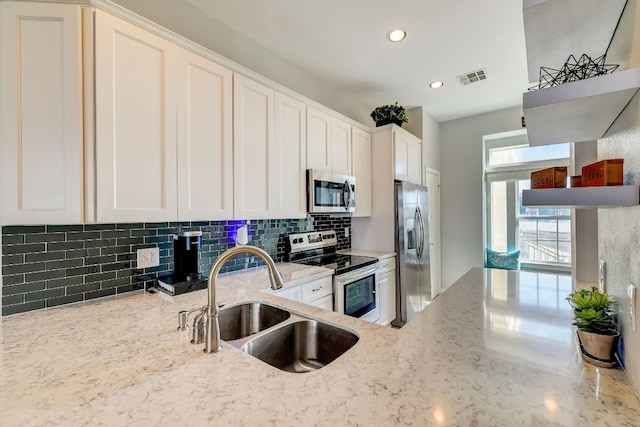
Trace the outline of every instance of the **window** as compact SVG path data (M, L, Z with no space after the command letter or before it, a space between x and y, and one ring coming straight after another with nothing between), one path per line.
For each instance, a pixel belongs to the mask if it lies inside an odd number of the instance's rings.
M484 140L485 238L485 246L494 250L506 252L520 250L521 269L539 269L557 272L571 270L571 209L535 209L522 206L522 190L529 189L531 172L553 166L569 166L570 144L565 144L535 147L529 147L526 137L526 130L486 136Z

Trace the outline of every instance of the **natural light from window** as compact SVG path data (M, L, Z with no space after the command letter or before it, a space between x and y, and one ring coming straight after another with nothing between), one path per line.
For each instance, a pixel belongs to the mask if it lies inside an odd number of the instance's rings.
M511 145L508 138L500 138L495 141L485 141L485 157L486 247L498 252L511 252L519 250L521 267L527 266L549 270L565 270L571 267L571 241L571 209L538 209L521 206L522 191L530 188L530 172L553 166L569 166L571 144L564 144L529 147L521 134L514 138Z

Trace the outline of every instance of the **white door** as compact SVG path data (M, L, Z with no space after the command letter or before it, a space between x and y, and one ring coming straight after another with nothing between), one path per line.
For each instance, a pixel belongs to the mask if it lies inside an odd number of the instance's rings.
M193 53L183 50L181 54L178 100L177 154L178 160L178 220L183 221L212 220L224 220L233 219L233 195L232 82L233 74L231 70Z
M162 38L97 9L95 27L96 156L96 222L168 221L177 219L176 134L176 95L177 79L175 67L176 46Z
M318 169L327 171L331 170L331 116L312 107L307 107L307 169Z
M8 224L79 223L83 222L83 153L81 15L78 5L19 2L0 2L0 94L0 194L0 223Z
M275 97L275 143L277 148L279 165L277 182L279 182L277 216L281 218L306 218L306 104L276 92Z
M274 99L275 93L272 89L238 74L234 74L234 219L247 219L270 218L275 217L278 185L276 181L277 177L278 154L274 142Z
M372 155L371 134L363 130L353 127L352 132L352 172L356 180L356 209L352 217L366 217L371 216L372 204Z
M331 169L335 174L352 175L352 163L351 159L352 154L351 147L352 143L351 126L347 123L332 117L331 124Z
M440 211L441 187L440 182L440 172L429 168L425 168L425 185L428 190L429 222L430 248L431 278L432 298L441 293L441 237L440 232L441 228Z

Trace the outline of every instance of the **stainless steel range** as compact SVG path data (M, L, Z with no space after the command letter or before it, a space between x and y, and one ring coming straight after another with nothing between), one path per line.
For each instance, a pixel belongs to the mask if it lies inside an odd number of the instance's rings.
M334 311L372 322L378 321L379 315L379 295L376 274L378 259L373 257L355 256L336 253L337 245L337 236L334 230L319 231L288 235L287 259L292 262L308 265L319 266L334 269L333 287L334 295Z

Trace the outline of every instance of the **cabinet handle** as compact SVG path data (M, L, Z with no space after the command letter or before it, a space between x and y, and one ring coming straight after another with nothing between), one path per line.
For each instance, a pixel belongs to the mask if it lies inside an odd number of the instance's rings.
M313 289L312 288L312 292L314 292L318 291L322 289L321 287Z

